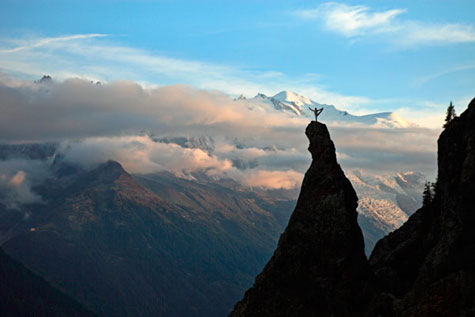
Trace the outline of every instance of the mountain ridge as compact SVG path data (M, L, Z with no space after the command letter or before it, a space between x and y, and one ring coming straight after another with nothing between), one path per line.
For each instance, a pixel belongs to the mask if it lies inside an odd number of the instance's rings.
M364 115L355 115L351 114L347 111L340 110L333 105L323 104L314 101L307 97L303 96L291 91L284 90L271 97L266 96L265 94L259 93L253 98L240 97L234 100L248 104L248 108L252 109L256 108L267 109L271 107L276 110L282 111L297 116L303 116L314 120L314 113L308 108L323 108L324 110L319 117L320 121L331 123L359 124L383 128L403 128L418 127L418 125L404 119L398 114L394 112L383 112Z
M287 204L282 207L261 195L244 192L240 194L217 184L195 183L172 176L150 175L145 178L128 174L119 163L112 161L101 164L90 170L72 167L58 158L52 167L55 172L54 177L35 187L35 192L41 193L45 203L28 205L28 219L19 210L6 210L0 213L2 228L0 232L4 248L9 255L88 308L100 315L139 315L221 316L227 313L242 291L248 286L275 246L277 234L285 226Z

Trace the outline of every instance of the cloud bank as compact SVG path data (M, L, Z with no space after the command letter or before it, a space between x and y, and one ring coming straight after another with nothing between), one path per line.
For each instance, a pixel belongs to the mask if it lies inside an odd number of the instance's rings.
M98 85L86 80L71 79L61 82L36 84L16 82L10 85L0 83L0 99L2 103L2 115L0 119L0 143L58 142L65 159L82 165L88 168L111 159L119 161L129 173L148 173L167 170L179 175L189 175L194 172L204 172L210 176L231 178L247 186L277 189L298 187L310 163L310 155L307 150L308 142L304 134L309 119L292 116L274 109L253 109L242 102L235 102L225 93L203 90L181 85L146 89L137 83L124 81ZM439 131L422 128L394 129L338 124L330 124L329 128L338 152L339 161L345 169L361 169L381 175L401 171L414 170L432 175L436 169L436 139ZM3 182L10 186L22 184L29 174L26 166L5 169ZM187 140L184 144L175 140Z

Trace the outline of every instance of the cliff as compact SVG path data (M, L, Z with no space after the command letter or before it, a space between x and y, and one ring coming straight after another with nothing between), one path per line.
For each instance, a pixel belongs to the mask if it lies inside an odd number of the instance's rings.
M306 128L306 134L310 141L309 151L312 155L313 161L304 178L297 204L286 229L282 235L274 255L257 278L253 287L247 291L244 297L236 306L230 316L299 316L314 315L314 313L347 315L360 313L367 307L371 292L369 285L371 275L364 251L363 237L357 222L357 195L336 160L335 149L325 125L314 121Z
M475 229L475 166L475 98L463 114L451 121L439 137L438 144L438 179L435 196L433 202L419 210L400 228L378 242L370 258L372 268L386 290L395 295L394 314L404 316L469 315L475 313Z

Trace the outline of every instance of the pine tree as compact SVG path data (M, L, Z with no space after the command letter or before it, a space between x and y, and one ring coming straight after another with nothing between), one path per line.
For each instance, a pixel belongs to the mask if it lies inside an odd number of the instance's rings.
M424 187L423 196L423 207L428 206L432 201L432 197L431 184L430 182L426 182Z
M451 100L450 103L447 109L445 121L444 128L454 119L456 115L455 113L455 109L453 104Z

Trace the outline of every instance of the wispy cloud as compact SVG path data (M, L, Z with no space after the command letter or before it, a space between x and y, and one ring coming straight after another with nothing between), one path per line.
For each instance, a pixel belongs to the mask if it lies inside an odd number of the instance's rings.
M63 36L55 37L51 37L36 39L29 41L25 44L8 49L0 49L0 53L15 53L23 50L27 50L37 48L44 46L47 46L56 42L65 42L82 39L86 39L99 37L103 37L108 36L105 34L75 34L77 35Z
M314 9L297 11L296 14L301 17L307 19L322 19L326 29L340 33L348 37L363 35L368 32L383 32L390 29L396 16L405 12L405 10L397 9L379 12L370 12L370 8L363 6L349 6L345 4L331 3L325 3Z
M470 64L457 66L448 68L428 75L420 77L414 80L414 85L418 86L422 85L430 81L434 80L443 76L457 72L471 70L475 69L475 62Z
M325 29L342 35L349 38L354 39L368 37L378 37L400 47L406 48L424 45L443 45L457 43L475 42L475 30L474 25L453 23L448 24L430 23L412 20L405 20L400 16L407 11L404 9L395 9L382 11L378 11L366 6L360 5L353 6L345 4L332 2L329 2L312 9L295 11L295 14L301 18L312 20L321 21Z
M93 80L108 81L124 79L134 80L145 85L189 84L199 88L219 90L234 95L244 94L250 96L258 93L273 94L282 90L291 90L303 92L322 103L332 104L349 109L368 102L369 98L358 96L348 96L335 92L319 83L320 78L314 74L301 74L298 79L289 77L282 73L272 69L268 70L256 69L176 58L114 43L112 40L104 41L100 39L105 34L81 34L66 36L31 39L13 48L1 48L7 46L6 39L0 42L0 68L10 73L23 74L31 78L36 78L48 73L60 80L73 77L86 78Z

